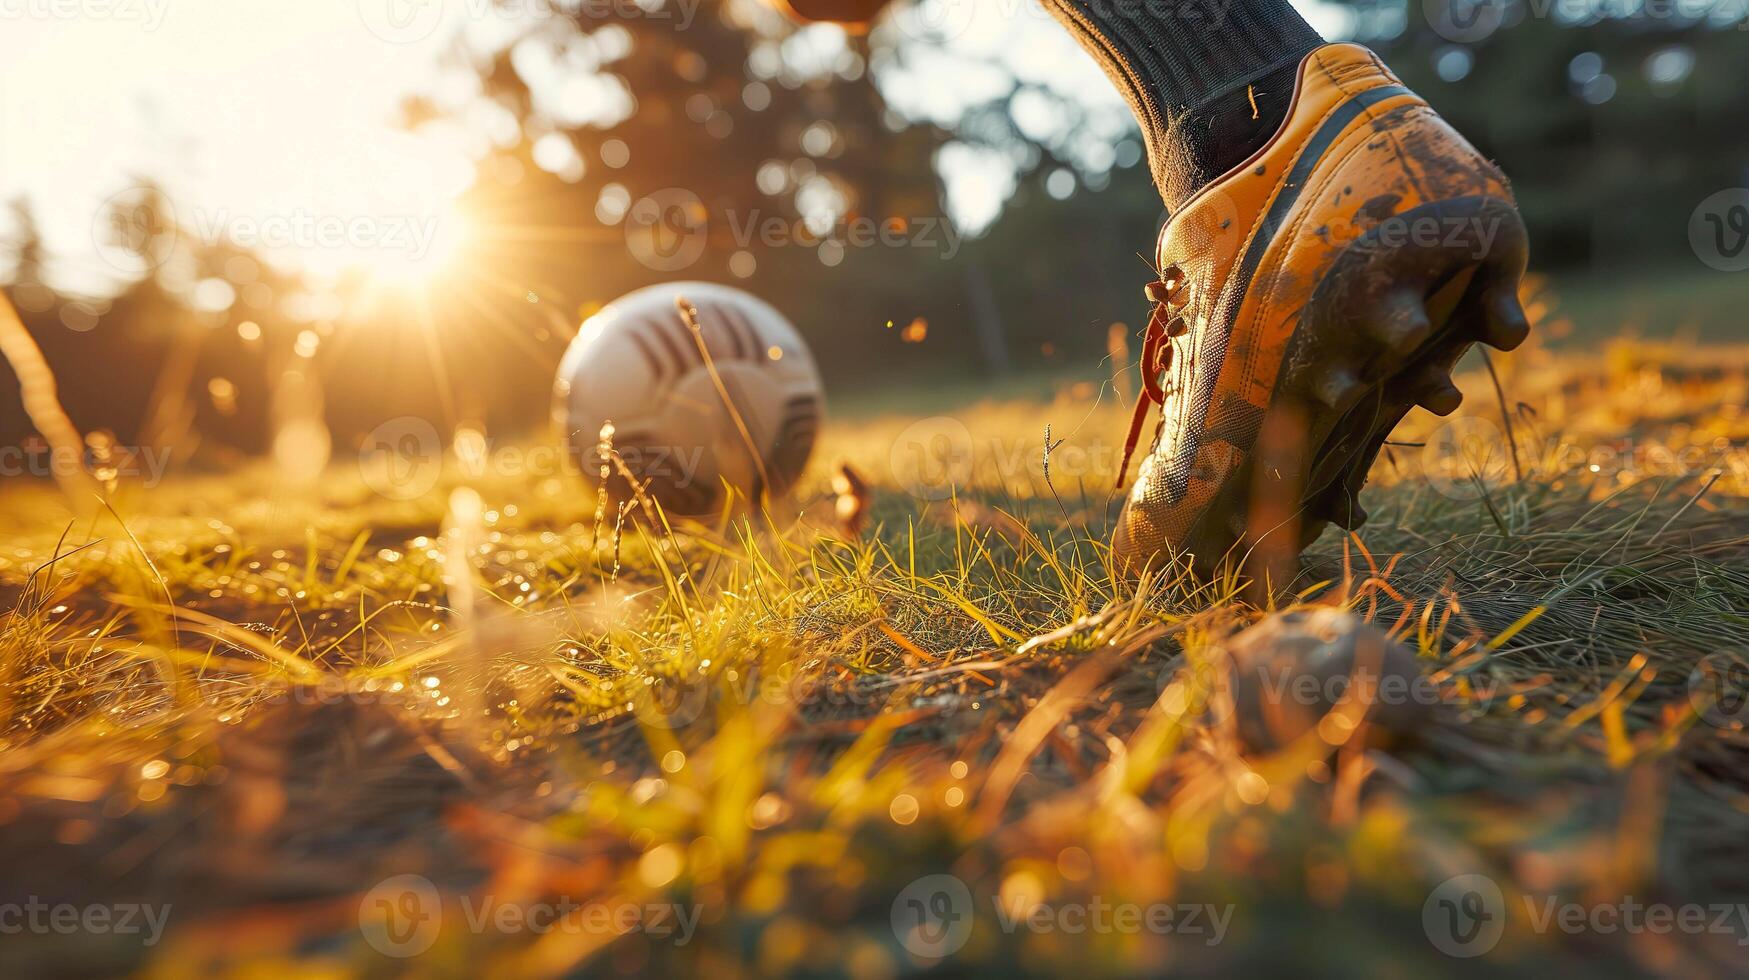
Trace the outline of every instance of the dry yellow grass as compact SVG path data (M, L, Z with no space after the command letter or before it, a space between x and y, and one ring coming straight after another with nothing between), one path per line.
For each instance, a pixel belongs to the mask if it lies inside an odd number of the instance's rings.
M937 966L929 952L963 941L949 965L1102 975L1290 966L1314 974L1459 970L1423 917L1452 875L1483 874L1501 890L1503 936L1484 963L1519 973L1588 965L1614 972L1729 972L1749 931L1568 933L1539 919L1546 902L1730 905L1749 895L1749 744L1704 671L1738 662L1749 593L1744 352L1619 346L1593 356L1532 349L1497 362L1503 397L1480 369L1460 379L1469 399L1455 423L1416 417L1376 470L1365 531L1322 538L1287 602L1350 606L1415 649L1441 700L1419 737L1384 753L1358 732L1323 733L1262 755L1240 744L1209 671L1231 634L1265 615L1233 580L1112 579L1103 548L1123 407L1083 386L1040 400L973 404L946 417L880 416L830 426L803 488L760 520L662 530L597 526L592 502L570 475L451 464L428 494L390 501L350 464L310 487L286 489L269 468L112 488L110 508L72 522L52 487L9 489L0 524L0 574L10 610L0 628L0 833L12 894L89 905L168 904L164 942L117 934L9 936L0 957L19 969L536 975L631 970L895 977ZM847 461L871 484L866 534L838 531L829 476Z

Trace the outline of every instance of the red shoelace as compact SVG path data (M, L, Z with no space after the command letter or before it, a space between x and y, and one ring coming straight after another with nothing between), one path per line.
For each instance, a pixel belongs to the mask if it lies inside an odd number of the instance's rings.
M1151 405L1158 404L1164 407L1166 396L1161 379L1172 364L1174 352L1171 340L1188 332L1188 325L1178 312L1188 300L1185 275L1176 265L1170 265L1161 271L1160 280L1146 284L1146 294L1154 304L1144 336L1140 367L1142 389L1134 409L1117 478L1117 489L1123 488L1131 460Z

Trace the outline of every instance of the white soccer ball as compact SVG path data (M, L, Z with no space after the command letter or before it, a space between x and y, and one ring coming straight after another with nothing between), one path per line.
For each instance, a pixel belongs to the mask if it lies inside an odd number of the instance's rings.
M611 421L613 448L666 512L677 516L707 517L722 510L728 486L746 503L785 492L799 476L810 455L823 411L823 389L815 362L792 324L768 303L742 290L704 282L677 282L643 288L614 301L586 321L561 361L555 386L554 415L593 490L601 486L601 430ZM747 429L744 436L704 362L696 340L676 306L682 297L697 309L703 339L729 399ZM606 485L615 504L631 495L631 488L617 468L611 466Z

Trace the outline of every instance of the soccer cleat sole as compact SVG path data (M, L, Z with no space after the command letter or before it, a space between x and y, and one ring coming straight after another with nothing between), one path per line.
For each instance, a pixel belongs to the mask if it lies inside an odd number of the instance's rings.
M1286 353L1271 411L1290 411L1307 452L1291 453L1299 472L1283 472L1272 464L1259 481L1253 453L1232 487L1197 523L1195 554L1242 557L1269 534L1297 532L1296 551L1310 544L1330 522L1352 531L1368 519L1357 498L1368 472L1393 428L1417 405L1442 416L1455 411L1463 397L1450 378L1457 361L1477 342L1508 351L1524 342L1530 329L1516 293L1528 259L1527 235L1514 205L1497 197L1475 196L1430 203L1392 217L1348 245L1319 284ZM1295 520L1280 528L1249 527L1254 498L1272 488L1301 495Z

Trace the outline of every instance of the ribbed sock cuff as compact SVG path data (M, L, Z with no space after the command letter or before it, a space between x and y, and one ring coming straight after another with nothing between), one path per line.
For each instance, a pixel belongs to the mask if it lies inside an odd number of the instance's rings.
M1185 147L1172 145L1185 131L1198 128L1184 125L1186 118L1240 88L1295 64L1324 41L1286 0L1044 0L1047 6L1094 56L1126 97L1141 124L1156 181L1166 194L1167 170L1184 165ZM1283 103L1277 121L1286 113Z

